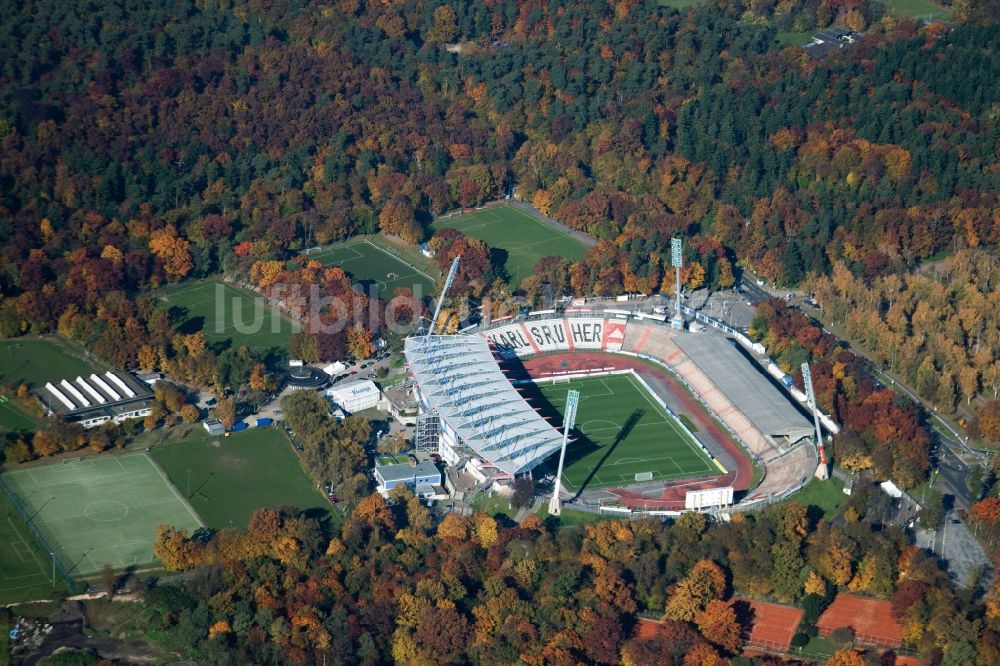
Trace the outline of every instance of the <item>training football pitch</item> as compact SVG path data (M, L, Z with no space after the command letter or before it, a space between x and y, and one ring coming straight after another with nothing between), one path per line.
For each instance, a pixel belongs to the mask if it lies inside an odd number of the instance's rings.
M337 266L344 270L354 282L367 287L373 284L377 289L380 298L392 298L396 289L402 286L411 289L418 298L427 298L433 295L433 278L416 267L366 239L355 239L345 243L322 249L308 254L307 259L318 261L325 266Z
M561 421L568 389L581 391L575 427L571 436L576 439L567 448L563 480L568 489L574 492L635 484L639 473L641 480L662 481L722 473L721 469L703 451L698 444L649 392L642 382L630 373L524 385L520 387L526 398L556 425ZM558 460L555 456L549 461L553 469Z
M294 506L311 516L323 519L332 515L330 504L305 473L282 430L276 427L254 428L225 437L211 436L199 427L182 441L153 447L151 455L159 463L175 486L190 502L210 528L234 527L245 528L251 515L256 508Z
M466 235L483 240L490 247L504 251L506 255L504 266L510 276L512 284L517 285L526 277L534 273L535 263L544 256L557 256L572 260L583 259L586 248L582 243L570 236L545 224L522 210L511 206L498 206L480 210L469 214L435 220L431 226L434 231L446 228L454 228Z
M188 334L203 331L208 343L223 343L227 346L238 347L245 344L252 349L266 350L271 348L286 349L293 331L293 322L262 296L241 290L219 280L208 280L196 283L183 285L166 291L159 299L169 310L171 318L181 333Z
M142 566L155 562L152 550L158 525L167 524L193 531L201 526L200 520L147 455L140 453L78 460L7 472L2 478L17 497L30 521L46 538L67 572L74 577L98 573L106 564L118 570L131 566Z

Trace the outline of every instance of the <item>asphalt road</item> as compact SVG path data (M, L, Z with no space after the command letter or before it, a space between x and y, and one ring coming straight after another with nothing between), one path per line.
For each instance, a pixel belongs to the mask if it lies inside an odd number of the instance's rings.
M954 496L956 504L966 509L969 507L968 484L968 478L973 468L964 462L950 447L942 443L938 448L938 469L941 480L945 482Z
M738 288L747 298L753 304L766 300L772 297L770 293L757 284L749 276L744 275Z

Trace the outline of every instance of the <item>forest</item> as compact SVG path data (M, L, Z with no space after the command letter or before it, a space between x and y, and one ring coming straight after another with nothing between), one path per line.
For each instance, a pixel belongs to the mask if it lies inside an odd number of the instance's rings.
M155 547L169 570L210 567L197 584L157 587L145 599L166 647L218 663L313 663L382 664L390 654L397 663L652 664L752 664L753 660L737 656L749 619L741 595L798 603L807 611L800 631L815 636L815 621L839 588L889 599L907 639L930 664L994 663L1000 658L999 615L993 605L976 603L967 592L954 593L933 557L911 546L900 528L883 526L879 517L887 500L874 485L857 485L836 525L794 501L722 524L710 524L702 514L690 513L670 525L655 521L607 521L559 530L533 516L517 526L480 513L465 518L452 513L435 527L427 509L403 487L393 491L390 505L377 494L364 498L339 531L322 540L317 528L288 510L259 510L245 533L224 529L207 542L164 527ZM665 620L653 637L633 637L637 611ZM836 664L871 664L850 653Z
M997 248L996 123L991 121L999 64L976 54L996 50L997 31L979 14L949 29L878 16L872 6L845 3L841 11L868 13L870 38L848 56L815 62L800 49L777 49L772 27L750 17L794 13L797 7L722 3L684 14L652 3L342 3L326 9L300 3L193 3L167 9L110 4L81 15L73 4L53 0L22 4L0 30L3 63L0 102L2 254L0 328L4 334L51 330L74 304L90 324L81 335L94 347L141 316L108 313L103 300L178 280L223 272L247 278L253 261L286 261L302 248L380 229L419 241L431 216L457 206L474 205L511 191L567 224L608 241L569 272L574 290L584 294L653 289L671 277L661 264L664 239L677 233L689 237L690 285L726 286L738 260L771 280L796 285L809 273L828 274L836 261L868 279L905 269L947 248Z

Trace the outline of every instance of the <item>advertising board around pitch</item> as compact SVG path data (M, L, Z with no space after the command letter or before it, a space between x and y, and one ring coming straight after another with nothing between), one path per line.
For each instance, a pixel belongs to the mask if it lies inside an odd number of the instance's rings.
M697 510L717 506L728 506L733 504L734 494L734 488L730 487L691 491L687 491L685 499L685 510Z

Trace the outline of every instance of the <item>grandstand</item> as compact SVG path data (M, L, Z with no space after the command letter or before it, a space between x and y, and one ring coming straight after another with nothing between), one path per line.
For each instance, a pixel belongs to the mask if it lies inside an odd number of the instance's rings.
M419 397L422 413L438 415L438 451L449 464L456 465L466 459L477 457L509 478L531 470L561 446L561 435L526 402L501 371L486 340L475 336L454 336L433 335L407 338L404 352L419 389Z

